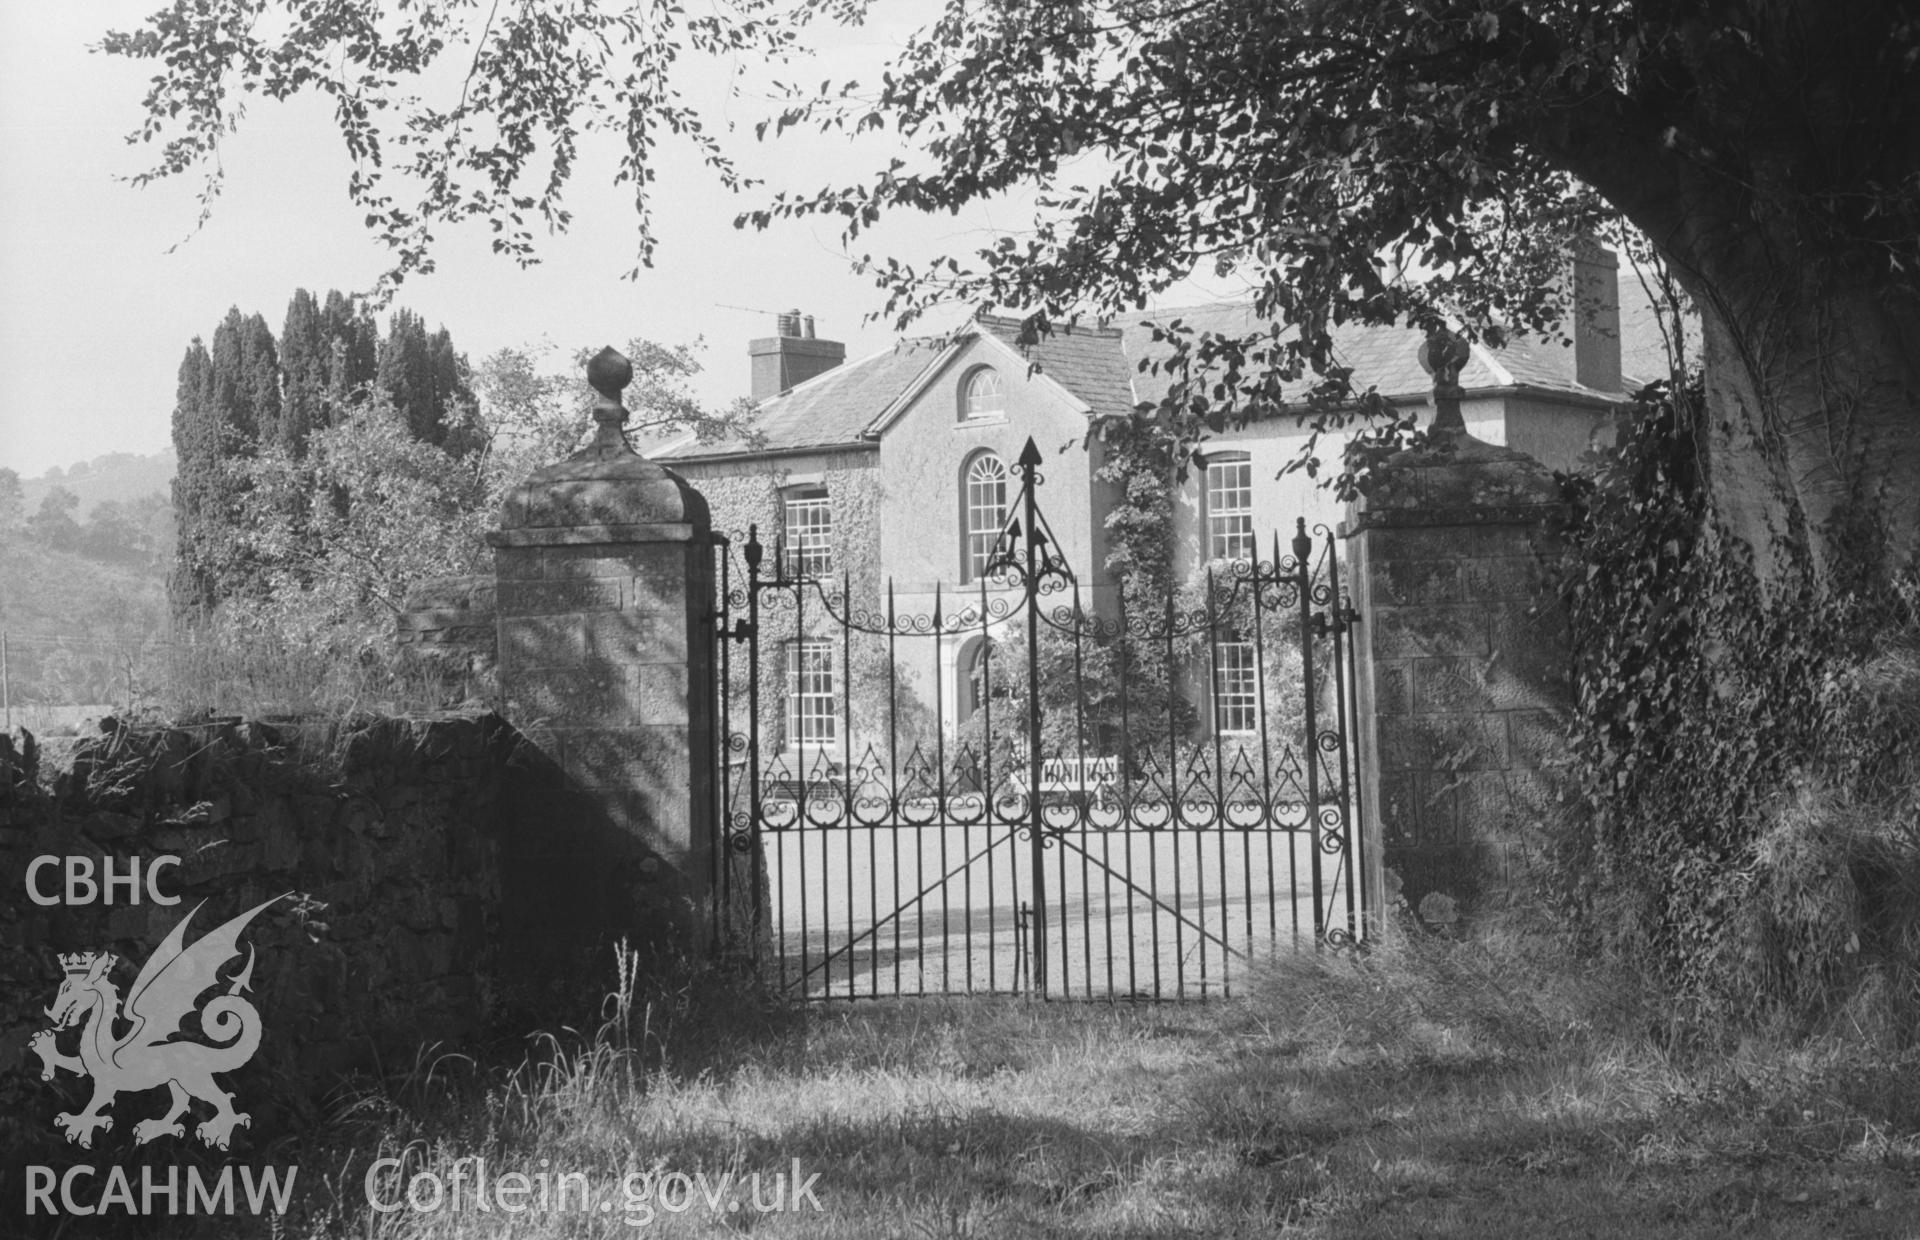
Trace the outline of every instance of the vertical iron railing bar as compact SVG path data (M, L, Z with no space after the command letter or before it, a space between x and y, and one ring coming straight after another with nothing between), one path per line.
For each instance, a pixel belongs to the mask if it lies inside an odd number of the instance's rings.
M1293 946L1297 951L1300 935L1299 912L1297 895L1299 874L1298 859L1298 841L1292 828L1287 828L1285 837L1288 877L1288 898ZM1273 534L1274 558L1273 563L1276 588L1287 581L1289 574L1281 550L1282 545L1276 529ZM1277 907L1270 902L1269 919L1272 953L1277 954L1278 942ZM1272 847L1273 840L1271 832L1268 837L1268 865L1270 881L1273 875ZM1279 825L1278 804L1274 808L1274 825ZM1278 601L1284 606L1285 595L1283 590L1277 594ZM1292 754L1292 746L1283 741L1285 752ZM1294 780L1295 788L1299 788L1298 780ZM1295 583L1297 589L1297 573Z
M1023 476L1022 501L1026 529L1024 599L1027 611L1028 679L1027 747L1028 751L1028 807L1035 925L1032 940L1037 967L1034 976L1034 992L1044 1001L1051 997L1046 957L1048 939L1044 863L1045 842L1041 809L1041 711L1039 698L1038 627L1041 564L1036 559L1039 543L1036 487L1038 479L1039 451L1030 437L1019 461Z
M1179 850L1179 831L1184 814L1181 772L1178 759L1176 718L1173 708L1175 666L1175 612L1173 591L1169 590L1165 602L1165 658L1167 694L1169 828L1171 844L1176 920L1174 925L1175 947L1175 998L1184 998L1185 978L1184 937L1179 916L1181 872ZM1154 851L1155 862L1154 889L1157 890L1157 847ZM1160 953L1156 943L1156 962Z
M734 916L732 827L731 714L730 674L731 643L728 589L729 544L724 534L712 534L712 556L717 559L715 611L717 696L718 714L715 789L716 797L714 819L717 836L711 843L714 866L713 917L711 950L716 954L726 951L725 933Z
M757 536L757 525L750 525L745 553L748 571L748 731L749 830L753 851L753 891L751 895L754 911L753 933L756 953L761 928L764 875L762 828L761 738L760 733L760 664L762 637L759 620L760 598L759 571L763 550ZM768 927L769 943L775 953L780 989L786 989L786 961L784 950L785 903L783 890L775 909L781 927L779 940L775 943L772 928Z
M1127 601L1128 583L1122 582L1118 592L1118 626L1115 646L1118 653L1118 677L1120 689L1120 813L1121 817L1116 829L1121 833L1125 846L1129 874L1133 866L1134 806L1131 735L1128 653L1130 641L1127 619ZM1138 951L1133 900L1127 900L1128 988L1130 995L1138 993L1137 960Z
M1322 901L1322 870L1319 795L1318 727L1316 713L1316 686L1313 655L1312 546L1303 518L1297 518L1297 529L1293 543L1300 594L1300 637L1302 646L1304 695L1303 703L1307 752L1304 761L1307 782L1308 822L1311 834L1311 870L1315 947L1325 942L1325 925Z
M1083 842L1091 824L1092 794L1089 790L1086 742L1086 686L1084 656L1084 618L1078 581L1073 584L1075 719L1075 753L1078 773L1079 803L1067 829L1080 831ZM1083 852L1081 897L1084 973L1084 991L1091 998L1093 984L1090 871Z
M1349 717L1355 729L1349 738L1350 760L1349 786L1352 790L1352 810L1349 821L1349 830L1352 834L1355 860L1348 881L1361 882L1359 911L1362 933L1367 932L1369 919L1378 916L1381 910L1371 906L1371 886L1364 882L1365 867L1375 863L1364 854L1365 842L1361 837L1365 820L1363 800L1364 784L1362 777L1363 754L1358 697L1357 642L1351 634L1347 642L1347 686L1350 708ZM1350 625L1357 626L1366 621L1350 604L1345 613Z
M810 778L807 768L804 736L786 735L782 736L795 755L794 773L797 777L797 807L794 828L799 848L797 871L801 895L801 994L806 995L806 983L812 972L808 967L811 929L811 904L806 882L809 816L807 812ZM787 687L785 729L792 731L796 722L795 689L805 682L805 589L795 585L792 590L795 610L793 646L787 654L799 673ZM776 543L776 570L785 584L787 566L783 543ZM825 920L827 896L823 877L821 917ZM830 868L826 858L823 836L821 866L823 874Z
M847 935L850 943L854 937L856 896L855 881L855 832L860 829L854 807L851 749L854 720L852 695L851 614L850 570L843 568L843 591L840 605L847 617L839 621L842 640L842 648L838 679L841 690L840 736L842 748L842 773L843 797L841 822L845 853ZM848 997L856 997L857 977L855 952L849 951L847 957L848 971L847 975ZM825 610L832 612L831 601L824 603ZM824 838L831 840L832 834L829 828ZM826 978L831 989L831 972Z
M1333 680L1337 705L1337 756L1340 786L1338 803L1342 822L1343 869L1346 875L1345 899L1348 935L1354 935L1356 913L1352 883L1357 871L1345 861L1351 858L1357 821L1349 811L1354 782L1350 775L1348 758L1349 752L1350 720L1347 697L1346 648L1350 644L1342 600L1338 560L1332 532L1327 531L1324 559L1328 567L1328 613L1333 640Z
M932 631L935 638L930 644L934 660L933 678L935 692L936 780L936 804L933 819L939 832L942 871L946 869L949 858L950 813L945 758L944 672L941 663L940 651L944 636L943 598L941 584L936 580ZM951 990L950 893L944 881L941 885L941 985L943 992Z
M1273 891L1272 835L1278 809L1274 801L1270 726L1267 699L1269 685L1265 663L1265 623L1263 588L1266 580L1261 572L1256 548L1251 589L1254 636L1261 762L1261 822L1266 852L1269 931L1270 938L1277 935L1277 928L1272 925L1275 897ZM1251 836L1243 834L1243 858L1246 900L1245 928L1250 953L1254 939L1254 907L1252 891L1252 859ZM1275 557L1272 568L1276 580L1280 574L1279 546L1276 532L1274 543Z
M1219 636L1216 593L1217 583L1213 568L1210 564L1206 573L1206 616L1209 678L1206 697L1212 719L1212 738L1214 754L1214 809L1216 830L1224 829L1225 807L1225 769L1219 695ZM1201 922L1205 922L1204 833L1196 835L1196 856L1197 900ZM1202 993L1204 996L1208 971L1206 943L1203 937L1199 945L1199 964ZM1224 850L1224 833L1220 843Z
M994 820L993 737L991 715L991 640L989 634L989 610L985 570L979 576L980 609L979 616L982 657L982 697L985 710L981 745L985 774L980 777L984 799L981 820L990 837ZM964 906L963 910L967 990L973 991L973 969L972 872L970 866L962 878ZM988 964L990 986L995 971L990 949L994 923L990 911L989 922L990 952ZM988 873L989 897L991 903L992 866L989 855Z
M900 892L900 841L904 814L899 780L899 734L897 692L897 617L895 583L890 574L887 583L887 651L889 748L888 755L889 821L891 829L891 902L898 907ZM894 926L894 995L900 996L903 970L902 921L896 920Z

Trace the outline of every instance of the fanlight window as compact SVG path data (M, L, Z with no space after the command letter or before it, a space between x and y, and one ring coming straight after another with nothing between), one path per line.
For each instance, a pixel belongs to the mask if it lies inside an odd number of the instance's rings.
M1007 516L1007 491L1008 471L998 456L988 453L974 457L967 467L964 480L964 496L965 544L963 556L963 580L972 581L984 575L987 562Z
M994 368L983 366L971 371L965 382L961 406L962 418L968 420L1001 416L1005 411L1005 394L1001 377Z

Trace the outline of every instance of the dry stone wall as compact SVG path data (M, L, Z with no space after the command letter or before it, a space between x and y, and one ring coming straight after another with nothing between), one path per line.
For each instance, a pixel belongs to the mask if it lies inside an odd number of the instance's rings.
M28 1047L62 981L59 954L90 950L120 956L113 978L125 994L139 967L192 909L188 943L245 909L282 895L241 936L256 954L251 993L264 1026L257 1055L227 1078L261 1135L300 1124L353 1072L410 1064L423 1044L457 1045L533 1011L552 1017L541 988L564 975L553 957L600 968L594 944L539 932L570 893L528 887L517 870L553 817L535 810L556 788L553 767L494 715L366 720L300 731L232 719L165 728L126 728L44 749L24 732L0 743L0 1038L1 1143L15 1148L53 1136L51 1116L85 1099L74 1076L44 1084ZM93 877L141 872L140 888L68 889L68 867Z

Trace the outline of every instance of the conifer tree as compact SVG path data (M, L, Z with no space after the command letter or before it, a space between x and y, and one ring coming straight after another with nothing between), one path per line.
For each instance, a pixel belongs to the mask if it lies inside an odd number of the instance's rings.
M280 443L296 458L303 454L307 436L317 427L328 425L328 382L332 348L319 304L308 289L296 290L288 307L280 339L279 353L282 378L282 413Z
M371 315L355 306L351 298L336 290L329 290L322 307L321 316L329 349L327 363L328 425L334 424L345 405L376 379L379 345L378 328Z
M213 362L201 338L196 336L188 346L179 370L172 428L177 464L172 489L176 534L176 559L169 587L175 609L180 612L205 611L218 597L212 562L213 534L224 516L224 461L219 424L213 409Z

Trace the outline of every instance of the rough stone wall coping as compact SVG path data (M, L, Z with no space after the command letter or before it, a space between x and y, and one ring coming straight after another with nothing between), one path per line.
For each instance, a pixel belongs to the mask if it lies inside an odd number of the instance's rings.
M1552 503L1496 505L1452 508L1408 508L1361 511L1352 522L1343 523L1343 536L1350 536L1362 530L1376 528L1424 528L1491 525L1533 525L1564 509L1564 504Z
M691 521L637 524L595 524L524 527L516 528L506 526L487 533L487 542L494 547L589 545L614 547L625 544L646 544L696 541L704 537L704 522L698 525Z

